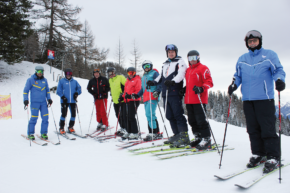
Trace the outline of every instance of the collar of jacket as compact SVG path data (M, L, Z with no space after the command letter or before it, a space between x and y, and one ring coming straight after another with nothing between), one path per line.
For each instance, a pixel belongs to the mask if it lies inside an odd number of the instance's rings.
M257 50L258 49L254 50L254 52L249 49L249 54L252 56L256 56L260 54L263 49L262 47L261 49Z
M180 56L176 56L176 57L172 59L169 58L165 61L168 62L174 62L178 61L181 57Z
M73 77L72 77L69 79L68 80L65 76L65 80L68 81L72 81L73 79Z
M139 77L140 79L140 76L139 75L135 75L131 80L128 75L127 79L131 81L135 79L137 78L135 77Z
M36 79L40 80L44 78L43 74L41 77L38 77L36 73L33 75L34 79Z
M94 77L95 80L100 80L102 76L101 75L97 78Z
M202 64L199 62L197 64L191 65L189 62L189 64L191 68L191 69L196 68L200 65Z

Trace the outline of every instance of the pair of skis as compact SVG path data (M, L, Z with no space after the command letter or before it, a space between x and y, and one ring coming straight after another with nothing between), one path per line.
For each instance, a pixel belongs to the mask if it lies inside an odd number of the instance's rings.
M250 179L241 183L235 184L235 186L237 186L241 188L245 189L249 188L261 180L274 172L279 170L279 168L276 169L268 173L263 173L250 178ZM227 180L244 173L249 171L254 170L261 167L262 166L264 166L264 164L261 164L253 168L247 168L240 170L239 170L235 172L231 172L227 174L223 175L214 175L214 177L216 177L219 179L223 180ZM283 165L282 163L281 169L282 168L283 168L289 165L290 165L290 162Z
M114 128L113 126L109 127L107 130L103 131L99 130L95 130L95 131L89 134L86 134L87 137L95 138L96 137L102 135L100 134L104 134L105 137L105 133L106 132ZM106 135L106 136L110 136L108 135Z

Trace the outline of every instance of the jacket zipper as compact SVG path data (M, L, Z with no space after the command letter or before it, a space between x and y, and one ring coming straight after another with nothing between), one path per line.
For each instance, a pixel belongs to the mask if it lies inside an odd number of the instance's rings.
M70 82L69 80L69 84L70 96L70 104L71 102L71 89Z
M265 80L264 79L265 91L268 98L269 99L267 88L267 85Z

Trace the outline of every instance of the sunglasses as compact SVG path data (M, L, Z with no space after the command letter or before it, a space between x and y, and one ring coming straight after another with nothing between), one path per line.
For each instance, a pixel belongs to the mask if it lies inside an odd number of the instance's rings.
M248 44L254 43L257 43L258 39L256 38L252 39L250 39L246 42L248 42Z
M195 61L199 59L199 56L193 55L195 56L188 56L188 61L190 61L195 60Z
M147 64L143 65L143 67L144 71L146 68L151 68L151 65L150 64Z
M39 73L43 74L43 70L36 70L37 75Z
M128 73L127 71L128 76L133 75L137 74L136 73L135 71L129 71Z
M72 76L72 72L65 72L65 75L69 75Z

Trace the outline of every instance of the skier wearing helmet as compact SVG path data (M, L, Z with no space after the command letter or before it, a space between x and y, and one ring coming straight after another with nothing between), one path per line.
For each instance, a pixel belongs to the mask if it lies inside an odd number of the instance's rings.
M133 67L129 67L127 70L128 77L126 83L125 82L124 94L119 97L119 102L123 100L126 104L126 112L127 116L126 125L127 133L121 137L124 139L133 140L137 140L139 137L137 123L135 116L137 114L137 110L141 100L142 99L138 98L136 99L134 94L138 93L140 91L141 87L141 80L139 75L136 75L136 69Z
M164 104L164 108L166 111L166 117L170 122L171 127L174 135L168 139L170 140L163 142L167 144L172 144L172 146L178 145L177 141L183 141L183 144L189 144L190 142L188 134L188 130L187 123L182 105L182 100L179 95L179 91L183 88L183 80L185 77L187 66L183 59L178 55L178 50L176 46L172 44L165 46L166 55L168 59L163 63L162 70L161 74L153 81L149 80L147 83L148 86L152 86L156 85L160 83L162 87L162 95Z
M280 163L279 159L280 157L279 139L276 133L275 125L276 119L275 113L274 90L274 81L275 83L276 89L279 93L285 89L285 73L277 55L274 51L262 48L262 36L260 32L255 30L252 30L247 33L244 40L249 52L242 55L238 60L236 66L236 70L232 84L228 88L228 94L230 95L241 85L242 98L243 102L243 108L246 118L247 130L251 144L252 156L246 167L251 168L265 162L263 172L268 173L279 167Z
M37 122L38 116L40 111L42 119L41 130L41 138L46 139L48 139L48 136L47 136L49 120L48 105L51 105L53 101L51 99L50 95L50 91L47 80L43 75L44 73L44 68L41 66L36 66L35 69L35 74L34 74L27 80L23 93L25 109L27 108L29 103L28 98L29 93L30 91L30 96L31 106L30 104L31 112L31 117L29 121L27 132L28 138L31 140L35 140L34 134L35 132L35 126Z
M77 81L72 77L73 73L71 69L69 68L64 70L65 77L60 80L57 87L57 95L60 96L61 104L61 108L60 127L59 131L61 135L65 134L65 128L64 130L66 116L67 114L68 107L69 107L71 115L71 116L68 128L68 133L75 133L75 131L73 127L75 123L76 111L76 107L77 97L82 93L81 91L81 87Z
M157 120L156 114L156 110L159 100L159 94L161 91L161 86L160 84L156 86L151 86L150 89L147 85L147 81L152 80L153 80L159 76L158 70L154 69L153 70L153 65L151 61L147 60L146 60L142 63L142 67L144 71L144 75L142 78L142 87L138 94L134 94L132 95L136 98L143 96L143 100L147 119L148 123L148 130L149 132L144 141L149 141L153 140L160 139L162 138L162 134L160 134L158 121Z
M126 114L126 107L124 101L118 101L120 94L122 94L124 91L124 87L126 82L126 78L122 75L116 75L116 70L114 67L110 67L107 69L107 73L109 78L110 90L112 99L114 103L114 108L116 117L118 118L120 127L121 129L117 131L116 135L121 136L122 136L127 133L126 126L125 128L126 120L125 116Z
M108 92L110 91L110 87L109 82L107 78L103 76L101 76L101 72L100 69L94 69L93 72L93 77L89 82L87 86L87 89L90 94L93 95L96 109L96 116L98 124L97 126L97 130L99 130L104 131L108 129L108 125L107 108L107 104Z
M211 136L209 124L206 119L204 111L208 102L208 89L213 87L212 77L208 67L200 63L200 57L199 52L195 50L190 50L187 55L189 66L186 72L186 86L181 90L179 94L183 97L185 93L184 103L186 104L186 108L188 113L188 121L192 129L193 134L196 138L190 143L191 147L195 147L200 150L211 149ZM201 102L199 99L200 96ZM203 105L203 109L201 105Z

